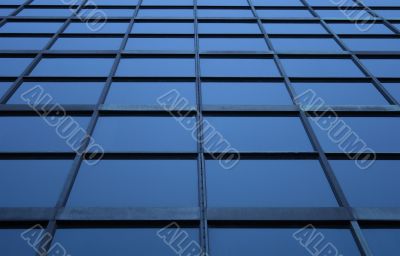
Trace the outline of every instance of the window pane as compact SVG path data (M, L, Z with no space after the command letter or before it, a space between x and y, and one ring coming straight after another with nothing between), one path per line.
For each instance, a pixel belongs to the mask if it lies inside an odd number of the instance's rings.
M400 39L380 39L374 38L376 39L370 38L366 39L366 38L355 39L345 38L346 39L342 39L346 45L351 49L349 50L358 51L400 51Z
M379 77L400 77L400 73L398 72L398 68L400 64L400 59L361 59L361 61L374 76Z
M261 32L259 28L258 24L254 23L199 23L198 25L199 33L204 34L260 34Z
M232 83L224 82L215 83L207 82L202 84L202 96L203 104L216 105L292 105L291 99L284 85L280 83L240 83L236 82Z
M26 68L29 65L33 59L29 58L0 58L0 67L1 65L0 72L0 76L6 77L9 76L9 77L14 76L19 76Z
M56 204L67 177L70 168L72 164L72 160L0 160L0 207L52 207ZM22 192L23 191L29 191L29 195Z
M278 9L268 9L262 10L264 9L258 9L257 12L260 18L302 18L315 17L307 10L300 10L282 9L284 10Z
M9 15L16 10L13 8L1 8L0 10L0 14L1 16L5 16Z
M96 0L95 4L100 6L101 5L118 5L133 6L138 4L138 0ZM92 4L91 2L87 2L86 5L90 5Z
M400 135L398 132L400 128L400 118L392 117L340 117L337 119L333 117L323 117L321 118L310 118L315 121L311 121L313 128L325 151L330 152L355 152L353 153L363 152L367 147L377 152L400 152ZM345 125L351 128L351 130L345 129L346 132L338 132ZM337 143L330 139L333 135ZM318 126L324 127L324 130L323 130ZM341 120L344 122L337 123Z
M0 49L3 50L38 50L43 49L48 42L50 38L46 38L16 37L0 37Z
M0 82L0 98L3 97L3 96L12 84L12 82Z
M76 116L70 117L65 117L47 116L46 119L36 116L0 116L0 125L1 129L0 138L1 143L0 148L0 152L47 152L51 151L62 152L70 152L79 147L79 146L84 135L84 131L88 124L88 117L80 117ZM76 130L81 128L84 130ZM59 136L62 135L65 139ZM52 125L51 127L48 123Z
M138 12L138 17L175 17L173 18L182 17L186 17L191 18L195 15L193 9L140 9L139 14Z
M65 33L81 33L85 34L98 33L110 33L112 34L125 33L128 27L128 23L121 23L109 22L103 23L100 25L89 25L92 23L77 22L76 22L69 24L69 25L64 32Z
M143 5L168 5L166 6L173 5L185 5L185 6L189 5L193 5L193 0L170 0L167 2L164 0L143 0L142 6Z
M354 6L358 5L354 2L352 1L346 1L338 2L334 1L318 0L306 0L310 5L315 6L323 6L338 7L338 4L340 4L340 6Z
M196 103L195 91L195 87L194 83L172 82L167 83L165 82L115 82L111 84L111 88L108 94L105 104L128 105L142 105L161 106L157 101L157 99L167 94L173 90L179 93L180 97L186 99L188 107L195 107ZM171 108L177 102L167 102L172 104Z
M19 12L17 16L27 17L29 16L33 17L38 16L57 17L68 17L73 15L74 13L74 11L69 9L54 9L56 8L48 9L40 9L26 8Z
M385 88L389 91L391 95L397 99L397 101L399 101L400 103L400 83L385 83L383 84Z
M232 169L226 169L221 166L219 161L206 161L208 204L209 207L336 207L337 203L318 161L298 160L241 160Z
M198 17L202 18L207 17L212 17L216 18L216 17L220 18L239 17L245 17L243 18L250 17L254 17L254 16L251 10L242 10L214 9L198 9L197 12Z
M315 233L312 233L310 237L311 242L305 239L298 241L292 236L303 227L293 228L232 228L210 228L210 255L228 255L232 256L253 255L265 255L284 256L288 255L305 256L320 254L322 256L326 250L321 250L330 244L334 245L340 255L360 255L350 230L346 229L316 228ZM321 234L324 239L320 243L316 244L316 240L320 240ZM310 243L307 248L303 247L301 243ZM242 241L236 243L232 243L232 241ZM303 232L314 232L311 228L310 231Z
M177 59L165 58L129 58L121 60L116 73L116 76L128 76L151 77L155 76L162 77L190 77L195 76L195 66L194 59L184 58Z
M194 32L194 27L193 23L189 23L179 22L172 23L172 22L167 23L145 22L147 23L141 22L139 22L134 24L133 28L131 33L150 34L193 34Z
M177 253L162 240L157 234L161 228L97 228L61 229L57 229L53 243L59 242L70 255L77 256L94 255L98 256L121 255L158 255L173 256ZM180 235L177 239L181 239L184 234L188 234L188 238L179 244L184 247L191 241L198 241L199 234L197 229L193 228L184 228L178 230L164 231L170 234L176 234Z
M315 95L315 97L322 99L325 105L388 105L388 102L384 98L374 86L373 84L365 83L293 83L295 90L298 95L305 95L310 92Z
M339 45L332 39L323 38L325 39L317 38L271 38L271 41L274 47L278 51L297 51L318 52L343 51Z
M194 38L129 38L125 49L128 50L154 51L194 51Z
M327 32L320 24L308 23L263 23L265 29L267 33L272 34L327 34Z
M368 12L364 10L350 9L336 9L334 10L316 10L317 14L322 18L344 19L363 20L374 20L375 18L368 13Z
M383 18L390 19L398 19L400 16L400 10L382 10L374 9L373 12L383 17Z
M59 38L51 48L53 50L118 50L120 47L123 38Z
M186 130L181 123L190 124L194 125L196 121L194 117L185 117L182 121L176 120L172 117L101 117L98 122L93 136L98 144L103 146L106 151L126 151L147 152L151 151L160 152L191 152L196 151L196 142L191 135L192 130Z
M8 22L1 27L0 28L0 33L55 33L60 28L63 23L47 22Z
M355 23L328 23L329 27L331 28L334 33L339 34L393 34L393 32L383 24L365 24L359 25Z
M331 160L331 165L343 191L351 206L356 207L400 207L400 199L398 196L400 192L400 188L397 181L400 179L400 161L392 160L377 160L367 169L360 169L354 161L344 160Z
M400 3L396 0L363 0L363 3L368 6L392 6L399 7L400 5Z
M225 0L221 1L207 0L198 0L198 5L203 6L201 5L208 6L248 6L248 4L247 0Z
M400 250L400 229L396 228L392 228L366 228L362 229L362 230L367 241L369 247L375 255L396 256Z
M16 92L7 103L10 104L28 104L25 100L23 95L27 93L41 93L42 96L33 101L29 102L30 105L45 104L96 104L100 96L101 92L103 88L103 83L87 82L80 83L66 82L25 82L20 86ZM46 94L49 97L45 97ZM41 97L44 100L40 100Z
M78 77L82 76L86 77L95 76L108 76L112 66L114 59L108 58L48 58L44 58L37 65L31 73L30 76L74 76Z
M38 254L35 251L26 241L21 238L21 234L28 229L17 229L9 228L3 229L5 228L0 228L0 251L5 252L11 252L13 253L6 256L10 255L17 256L34 256Z
M200 48L201 51L258 51L268 51L268 46L263 38L199 38Z
M284 68L289 76L296 77L363 77L364 75L357 67L352 60L348 59L281 59Z
M198 207L197 168L197 164L196 160L104 160L94 165L90 165L84 164L81 168L68 201L67 207Z
M97 8L95 9L83 9L79 12L78 17L83 18L91 17L89 18L98 17L105 17L103 16L110 17L132 17L134 13L134 9L113 9L101 8ZM125 33L125 32L126 31L122 32Z
M256 6L303 6L303 5L300 0L282 0L278 1L270 0L252 0L253 4Z
M35 0L30 4L33 5L67 5L68 3L64 1L65 2L61 1L57 2L52 0ZM74 5L79 5L82 1L83 0L78 0L73 2Z
M224 140L230 143L232 147L240 151L247 152L307 152L313 150L299 118L295 117L212 117L210 116L205 118L206 124L213 127L220 133ZM212 139L218 136L214 136L204 143L205 150L211 152L219 152L217 146ZM207 133L203 136L207 139ZM206 128L204 132L208 132Z
M279 77L280 75L278 70L273 59L233 59L229 58L223 59L218 59L204 58L200 60L202 76L219 77L239 77L243 76L248 77Z

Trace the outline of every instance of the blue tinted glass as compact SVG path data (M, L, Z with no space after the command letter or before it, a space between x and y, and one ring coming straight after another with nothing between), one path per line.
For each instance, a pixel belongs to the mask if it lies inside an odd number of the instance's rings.
M98 144L103 146L106 151L131 151L146 152L150 151L163 152L191 152L196 151L196 142L191 135L192 131L184 128L188 126L182 126L182 123L194 125L196 121L194 117L187 117L180 121L176 120L172 117L101 117L98 122L93 136Z
M198 0L198 5L213 6L248 6L248 4L247 0L225 0L221 1L207 0Z
M375 255L396 256L400 250L400 229L396 228L364 228L362 230L365 237L368 243L369 247Z
M170 234L176 234L176 244L171 244L172 248L164 242L163 237L159 237L157 233L161 228L98 228L86 229L82 228L76 229L57 229L53 243L59 242L71 256L81 256L94 255L98 256L121 255L152 255L175 256L178 254L174 251L181 249L182 253L188 254L183 249L191 241L198 243L199 234L197 229L191 228L174 229L170 231L166 230ZM167 241L172 239L166 236Z
M199 28L199 33L206 34L260 34L261 32L257 23L200 23L198 24Z
M356 23L329 23L328 25L332 30L334 33L339 34L393 34L393 32L389 28L382 24L365 24L359 25Z
M27 230L28 229L13 229L11 228L7 229L1 228L0 231L0 250L4 256L34 256L38 254L35 251L25 240L21 238L21 234Z
M267 33L272 34L325 34L329 33L319 24L309 23L263 23L265 29Z
M237 10L213 9L198 9L197 12L198 17L202 18L205 17L216 17L220 18L239 17L254 17L254 16L251 10Z
M206 117L206 122L205 126L211 125L219 132L226 142L230 143L232 147L240 151L249 152L275 152L280 151L285 152L298 151L307 152L313 150L299 118L295 117L211 117ZM206 151L214 152L219 150L214 139L219 136L214 136L207 140L204 144ZM204 129L205 133L211 130Z
M312 90L315 96L323 100L325 105L387 105L388 103L375 87L371 84L367 83L293 83L294 89L298 95L304 95L308 93L308 90Z
M63 23L47 22L8 22L1 27L0 28L0 33L55 33L60 28Z
M366 151L366 148L369 148L376 152L400 152L400 133L398 133L400 126L400 118L392 117L339 117L338 119L334 117L323 117L321 118L316 117L310 118L313 127L325 151L330 152L353 152L357 153ZM348 126L350 129L344 129Z
M13 8L0 8L0 16L5 16L9 15L14 11L16 10Z
M96 104L101 93L103 87L103 83L87 82L78 83L68 82L25 82L20 86L16 92L7 103L10 104L27 104L22 95L25 93L33 92L34 91L43 93L43 98L45 94L48 95L45 100L32 101L30 105L45 104Z
M376 160L371 166L366 169L360 169L354 161L344 160L331 160L331 165L343 191L351 206L356 207L400 207L400 197L399 199L400 188L397 181L400 179L400 161L392 160Z
M46 58L41 60L30 74L32 76L84 76L108 76L112 66L114 59L86 58Z
M206 166L208 205L210 207L336 207L337 203L318 161L298 160L241 160L232 169L226 169L221 166L219 161L207 161Z
M129 38L125 50L130 50L151 51L194 51L194 38Z
M343 39L342 39L346 45L351 49L349 50L358 51L400 51L400 39L379 39L367 38L369 39L364 38L356 39L345 38Z
M194 16L194 12L193 9L141 9L138 14L138 17L189 17L189 18Z
M86 134L79 128L86 129L88 122L88 118L75 116L71 117L63 117L47 116L45 119L40 117L32 116L2 116L0 119L1 134L0 132L0 151L5 152L37 152L62 151L71 152L80 145L82 138Z
M194 32L194 27L193 23L176 22L162 23L148 22L146 23L142 22L138 22L140 23L135 23L132 29L132 33L149 34L166 34L164 33L171 34L193 34Z
M396 6L396 7L400 6L400 3L396 0L363 0L363 3L368 6Z
M277 51L299 51L316 52L327 51L325 52L334 51L342 51L341 47L332 39L323 38L271 38L272 43L274 47Z
M193 5L193 0L170 0L166 2L165 0L143 0L142 6L143 5L178 5Z
M163 58L131 58L129 59L123 59L121 60L116 73L116 76L133 76L150 77L154 76L169 77L177 77L182 76L187 77L191 77L195 75L195 68L194 59L184 58L177 59Z
M343 19L366 20L370 20L375 19L368 12L364 10L350 9L338 9L334 10L316 10L317 14L322 18L328 18Z
M65 33L81 33L85 34L96 33L110 33L112 34L125 33L127 29L128 25L128 23L121 23L109 22L103 23L100 25L93 26L89 25L92 23L86 23L82 22L78 23L76 22L69 24L69 25L64 32Z
M282 0L278 1L268 0L252 0L253 4L256 6L303 6L303 5L300 0Z
M385 88L389 91L391 95L397 99L397 101L399 101L400 103L400 83L385 83L383 84Z
M346 1L338 2L334 1L318 0L306 0L310 5L315 6L323 6L338 7L338 5L341 6L354 6L358 5L354 2L352 1Z
M160 106L157 100L158 99L171 92L171 90L176 90L179 94L182 99L187 99L187 107L194 107L196 103L195 92L195 88L194 83L170 82L169 83L165 82L120 82L116 83L113 83L107 97L105 104L132 105L143 105ZM168 102L173 105L175 102Z
M202 76L219 77L239 77L243 76L252 77L279 77L280 75L278 70L273 59L234 59L230 58L222 59L212 59L204 58L200 60Z
M72 10L68 9L35 9L30 9L26 8L19 12L17 16L21 16L25 17L30 16L37 16L62 17L66 17L71 16L75 13Z
M55 206L63 186L72 163L72 160L0 160L0 207L51 207ZM29 191L29 195L22 192L23 191Z
M373 12L383 17L383 18L390 19L398 19L400 16L400 10L380 10L374 9Z
M24 0L3 0L2 3L4 5L17 5L21 4L25 2Z
M357 67L352 60L348 59L281 59L284 68L289 76L296 77L363 77L364 75Z
M298 256L321 255L329 255L328 249L333 245L337 250L338 255L360 255L350 230L344 229L340 229L316 228L314 234L312 229L301 231L302 227L294 228L230 228L210 228L210 255L228 255L232 256L253 255L268 255L281 256L294 255ZM308 236L298 242L292 235L299 231L299 235ZM302 246L301 242L304 244L309 243L307 247ZM318 243L315 242L321 240L321 234L324 239ZM232 241L242 241L240 242L232 243ZM335 251L333 248L331 251Z
M30 4L33 5L68 5L69 2L65 1L61 1L45 0L35 0ZM77 0L72 2L70 2L76 5L78 5L83 1L81 0Z
M120 47L123 38L59 38L51 48L53 50L118 50Z
M49 40L51 38L38 38L16 37L0 37L0 49L3 50L38 50L43 49L46 44ZM29 43L26 42L29 41Z
M221 83L214 83L208 82L202 84L202 96L203 104L216 105L291 105L292 102L284 84L278 83Z
M83 9L79 12L78 17L126 17L132 17L134 13L134 9L109 9L101 8L98 8L94 9Z
M361 59L361 61L374 76L379 77L400 77L400 73L398 72L398 68L400 64L400 59Z
M199 42L201 51L258 51L268 51L268 46L263 38L200 38Z
M198 203L197 186L197 164L196 160L104 160L95 165L90 165L84 164L81 168L68 201L67 207L197 207Z
M12 84L11 82L0 82L0 99L3 96Z
M30 58L0 58L0 67L1 65L0 72L0 76L19 76L31 62L33 60Z
M138 4L138 0L96 0L94 3L97 5L123 5L127 6L132 5L130 6ZM92 4L90 1L86 3L86 5L90 5Z
M315 17L307 10L297 10L283 9L285 10L277 9L267 9L269 10L258 9L257 11L258 15L262 18L302 18Z

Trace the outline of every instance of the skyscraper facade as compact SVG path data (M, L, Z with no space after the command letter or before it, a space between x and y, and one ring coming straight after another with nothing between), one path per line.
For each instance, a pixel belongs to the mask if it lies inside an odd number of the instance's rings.
M301 255L327 256L336 255L400 255L400 1L393 0L1 0L0 8L0 256L171 255L188 256Z

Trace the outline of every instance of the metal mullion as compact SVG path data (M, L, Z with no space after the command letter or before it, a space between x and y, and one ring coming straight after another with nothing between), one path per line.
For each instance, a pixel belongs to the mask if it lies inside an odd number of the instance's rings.
M354 238L359 249L363 251L364 255L370 255L372 256L373 254L362 232L358 222L357 220L352 220L351 222L350 220L351 231Z
M196 115L197 125L197 140L198 162L198 177L200 212L200 235L201 255L208 255L209 251L208 225L207 208L207 195L206 184L205 161L205 157L203 145L203 123L202 100L201 75L200 60L199 37L199 31L198 26L199 22L198 17L198 11L197 0L193 0L194 16L194 30L195 52L195 60L196 82L196 95L197 111Z
M0 27L2 27L7 21L11 16L14 16L18 14L21 10L25 8L25 6L29 5L33 0L28 0L24 2L25 3L20 4L18 8L17 8L10 14L0 20Z

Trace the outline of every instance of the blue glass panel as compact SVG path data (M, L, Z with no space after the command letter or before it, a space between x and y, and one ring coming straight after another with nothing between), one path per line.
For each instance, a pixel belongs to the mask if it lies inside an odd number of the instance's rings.
M268 9L262 10L264 9L258 9L257 11L258 15L262 18L304 18L315 17L307 10L299 10L283 9L285 10L277 9Z
M128 23L124 23L108 22L100 24L100 23L96 25L90 25L91 23L80 22L80 23L76 22L69 24L69 25L64 32L65 33L81 33L85 34L96 33L108 33L115 34L122 33L122 34L126 32L128 25Z
M371 166L366 169L361 169L356 165L354 161L348 160L331 160L331 165L345 195L351 206L356 207L400 207L400 186L398 186L398 181L400 178L400 161L392 160L376 160Z
M293 51L316 52L320 52L343 51L339 45L332 39L324 38L325 39L319 38L271 38L271 41L274 47L277 51Z
M83 76L108 76L112 66L114 59L108 58L109 59L91 58L45 58L40 61L31 73L30 76L74 76L78 77Z
M73 15L74 13L74 11L66 8L67 9L54 9L56 8L50 9L36 9L26 8L17 14L17 16L27 17L30 16L32 17L37 16L60 17L68 17Z
M0 76L19 76L26 68L31 62L33 60L30 58L0 58L0 67L1 65L0 72Z
M207 190L208 196L207 202L209 207L336 207L337 203L327 180L322 169L317 160L240 160L232 169L226 169L221 166L219 161L206 161Z
M0 123L1 130L0 137L0 152L47 152L51 151L72 152L78 144L79 146L84 134L83 130L77 130L81 128L84 130L86 129L89 119L88 117L79 117L75 116L71 117L65 117L47 116L45 119L37 116L0 116Z
M8 22L1 27L0 28L0 33L55 33L60 28L63 23L57 22Z
M228 255L232 256L253 255L268 255L281 256L294 255L298 256L323 255L328 251L324 247L330 244L334 246L337 250L338 255L360 255L350 230L346 229L316 228L315 233L310 233L314 230L307 231L307 237L298 242L292 235L303 227L293 228L231 228L210 228L210 255ZM303 247L300 242L304 243L308 242L309 246ZM321 238L321 234L324 239L320 242ZM231 242L233 241L241 241L239 242Z
M119 50L123 38L59 38L54 44L51 49L54 50Z
M367 38L369 39L363 38L357 39L347 38L343 38L344 43L348 46L350 50L357 51L400 51L400 39L389 39Z
M253 4L256 6L303 6L303 5L300 0L282 0L278 1L264 0L252 0Z
M284 84L278 83L237 83L239 82L232 83L222 82L218 83L206 82L202 84L202 96L203 104L216 105L291 105L292 102Z
M317 14L322 18L346 19L363 20L371 20L375 19L374 17L370 15L367 11L363 10L353 9L345 9L339 10L341 9L338 9L334 10L316 10Z
M265 29L267 33L272 34L325 34L329 33L319 24L315 23L263 23Z
M199 42L201 51L258 51L268 51L268 46L263 38L200 38Z
M194 38L129 38L125 50L130 50L151 51L194 51Z
M2 3L4 5L19 5L24 3L26 1L22 0L3 0Z
M363 3L368 6L394 6L399 7L400 5L400 3L396 0L363 0Z
M288 75L294 77L363 77L364 75L357 67L352 60L348 59L281 59L282 64Z
M254 17L254 16L251 10L237 10L231 9L233 10L223 9L198 9L197 12L198 17L202 18L207 17L230 18L228 17Z
M0 49L3 50L38 50L43 49L46 44L49 40L51 38L43 38L13 37L0 37Z
M393 34L393 32L389 28L382 24L374 24L368 25L370 24L344 23L329 23L328 25L332 30L334 33L339 34Z
M166 5L168 6L173 5L171 6L178 5L185 5L183 6L191 5L192 7L193 3L193 0L170 0L166 2L165 0L143 0L142 5Z
M175 17L173 18L180 17L178 18L186 17L191 18L195 15L193 9L140 9L139 14L138 12L138 17Z
M68 201L67 207L198 207L197 168L197 164L196 160L104 160L94 165L90 165L84 164L81 168Z
M131 33L152 34L193 34L194 32L194 27L193 23L176 22L162 23L148 22L146 23L142 22L138 22L140 23L135 23L132 29Z
M176 251L181 251L182 255L189 253L183 249L192 241L198 244L198 239L199 235L197 229L193 228L172 229L171 231L164 231L177 235L175 242L180 244L175 244L171 242L171 247L165 243L163 239L156 234L161 228L97 228L87 229L83 228L75 229L57 229L53 243L59 242L71 256L81 256L94 255L98 256L121 255L149 255L177 256ZM184 234L187 234L187 240L183 240ZM168 236L167 239L171 240Z
M128 151L147 152L151 151L160 152L192 152L196 151L196 141L192 138L191 131L182 126L182 123L194 125L196 121L194 117L187 117L180 121L176 120L172 117L101 117L98 122L93 136L98 144L103 146L106 151Z
M299 118L295 117L214 117L210 116L205 118L207 122L205 126L212 126L219 132L226 142L232 145L232 147L240 151L247 152L307 152L313 150L303 127ZM214 141L219 136L213 136L204 143L205 150L213 152L220 150ZM210 130L204 129L207 133Z
M394 117L339 117L339 119L326 117L316 118L310 118L313 128L325 151L330 152L364 152L364 148L369 148L376 152L400 152L400 133L398 133L400 126L400 118ZM351 129L343 129L348 126ZM342 121L341 124L337 122Z
M248 6L248 4L247 0L225 0L221 1L207 0L198 0L198 5L203 6Z
M157 99L167 94L172 90L176 90L177 93L179 93L180 97L187 100L187 107L194 107L196 103L195 91L195 87L194 83L174 82L176 83L168 82L115 82L111 84L111 88L108 94L105 104L132 105L142 105L161 106L157 101ZM170 102L168 103L174 104L174 102Z
M317 0L306 0L310 5L315 6L326 6L333 7L344 6L356 6L358 5L354 2L352 1L335 1Z
M0 99L3 96L12 84L12 82L0 82Z
M94 9L83 9L79 12L78 17L126 17L132 17L134 13L134 9L113 9L101 8L98 8Z
M400 10L380 10L374 9L373 12L387 19L398 19L400 16Z
M308 90L312 90L315 96L323 100L325 105L388 105L388 102L384 98L374 86L373 84L365 83L293 83L294 89L298 95L306 94Z
M398 68L400 64L400 59L361 59L361 61L374 76L379 77L400 77L400 73L398 69Z
M72 164L72 160L0 160L0 207L52 207L56 204L70 168Z
M383 83L384 87L388 90L390 94L394 97L400 102L400 83Z
M400 228L393 228L387 227L389 228L366 228L362 229L364 235L368 243L368 245L374 255L396 256L400 250Z
M37 104L96 104L100 96L101 92L103 88L103 83L89 82L74 83L72 82L24 82L18 89L15 93L7 103L10 104L27 104L22 95L36 89L33 88L40 86L42 93L49 95L50 102L48 103L47 99L43 101L38 101Z
M26 241L21 238L21 234L27 229L21 229L23 228L18 229L8 228L7 229L1 228L0 231L0 250L4 256L33 256L37 255L34 249L28 245L27 241Z
M81 0L75 0L70 2L66 1L62 1L44 0L35 0L30 4L33 5L68 5L69 3L73 3L74 5L78 5L83 1Z
M279 77L280 75L278 70L273 59L233 59L229 58L223 59L214 59L204 58L200 60L202 76L219 77L240 77L244 76L251 77Z
M184 58L177 59L165 58L131 58L127 59L122 59L117 69L116 76L131 76L150 77L154 76L169 77L177 77L182 76L187 77L191 77L195 75L195 66L194 59Z
M261 32L257 23L199 23L198 25L199 33L204 34L260 34Z
M9 15L14 11L16 10L13 8L0 8L0 16L5 16Z
M108 5L118 5L131 6L136 5L138 4L138 0L95 0L94 3L99 6ZM90 1L85 4L87 5L92 5L92 3Z

